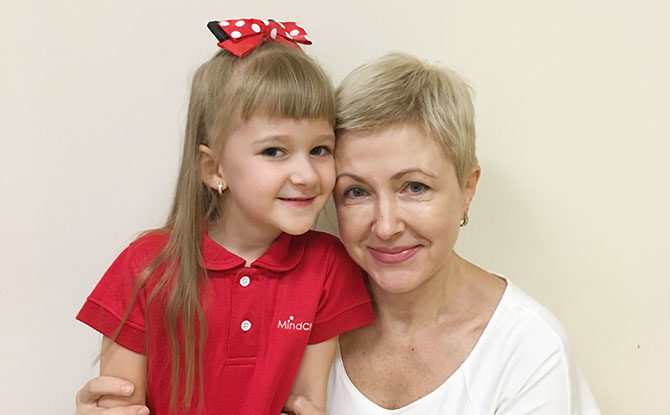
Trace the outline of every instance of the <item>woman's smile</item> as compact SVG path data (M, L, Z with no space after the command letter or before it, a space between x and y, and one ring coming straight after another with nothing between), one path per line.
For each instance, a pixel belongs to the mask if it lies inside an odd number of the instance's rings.
M383 263L391 264L400 263L410 259L423 247L420 245L416 245L414 246L386 247L368 247L371 256L376 260Z
M348 132L339 137L336 152L337 182L334 195L340 227L340 235L350 255L368 274L372 283L392 292L408 292L447 272L459 229L459 224L469 201L468 193L459 184L454 167L435 139L415 125L394 125L372 131Z

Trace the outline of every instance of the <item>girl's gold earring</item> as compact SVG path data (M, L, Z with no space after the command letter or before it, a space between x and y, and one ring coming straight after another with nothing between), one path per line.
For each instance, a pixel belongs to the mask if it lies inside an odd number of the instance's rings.
M220 182L218 185L218 191L219 195L222 195L223 188L223 184Z

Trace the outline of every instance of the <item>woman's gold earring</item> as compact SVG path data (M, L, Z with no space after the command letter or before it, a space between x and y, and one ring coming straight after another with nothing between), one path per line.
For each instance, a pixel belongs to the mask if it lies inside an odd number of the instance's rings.
M218 185L218 191L219 195L222 195L223 189L223 183L220 182Z
M469 222L469 218L467 214L465 214L461 221L460 226L461 227L462 227L466 226Z

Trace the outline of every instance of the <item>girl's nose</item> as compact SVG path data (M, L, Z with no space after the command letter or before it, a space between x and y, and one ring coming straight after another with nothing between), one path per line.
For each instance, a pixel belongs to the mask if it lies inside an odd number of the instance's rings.
M294 184L300 186L311 186L315 185L318 181L318 175L316 170L309 159L310 158L303 158L301 157L295 161L292 174L291 172L290 180Z

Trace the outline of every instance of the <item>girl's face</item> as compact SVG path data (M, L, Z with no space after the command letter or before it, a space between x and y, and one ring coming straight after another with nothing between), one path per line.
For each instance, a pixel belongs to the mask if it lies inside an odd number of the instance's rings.
M452 253L458 234L460 222L469 207L479 175L479 167L473 170L463 190L459 185L453 165L447 158L437 142L420 129L410 125L400 125L377 130L345 133L338 139L336 152L337 182L334 195L342 240L350 255L370 276L371 289L392 293L409 292L448 271L454 257Z
M225 140L221 153L218 167L222 177L225 190L222 195L224 228L231 232L240 231L239 235L249 236L248 241L274 240L281 232L298 235L310 229L327 201L335 182L334 148L335 140L332 126L327 120L319 118L296 119L288 118L272 118L257 115L237 126Z

